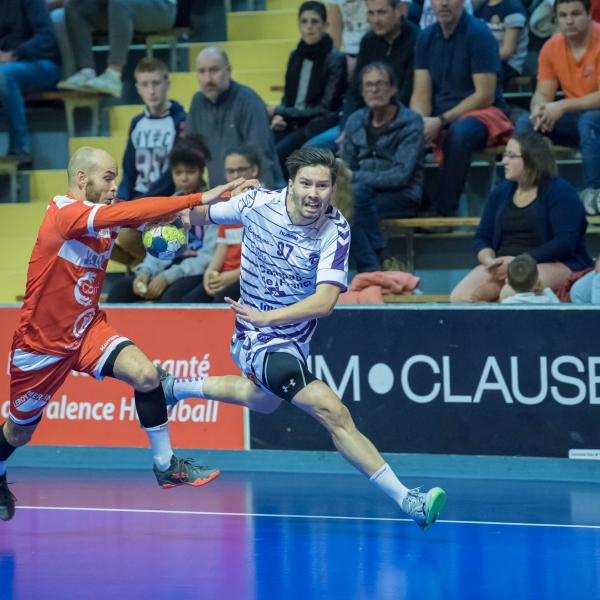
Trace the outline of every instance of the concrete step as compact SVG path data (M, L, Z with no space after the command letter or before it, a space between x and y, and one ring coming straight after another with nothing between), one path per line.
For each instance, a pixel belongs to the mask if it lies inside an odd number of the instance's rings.
M127 137L132 119L144 111L144 104L140 105L123 105L110 107L109 112L109 119L111 136Z
M299 8L302 3L300 0L266 0L266 7L267 11L280 10L293 10L297 12Z
M246 41L233 41L210 44L192 44L189 49L189 59L190 71L195 71L196 57L201 50L210 46L216 46L223 49L227 54L231 65L234 79L236 78L238 69L281 69L285 70L289 56L292 50L297 47L299 36L296 31L296 35L289 39L277 39Z
M230 12L227 16L227 41L260 40L287 39L298 39L297 10L285 10L238 12Z
M46 205L41 203L20 203L18 204L0 204L0 240L11 238L30 238L35 239L46 211ZM1 252L0 258L10 256ZM32 245L30 245L29 250L31 249Z
M29 180L30 202L41 203L47 204L54 196L67 194L68 190L67 170L34 170L28 172L29 176Z

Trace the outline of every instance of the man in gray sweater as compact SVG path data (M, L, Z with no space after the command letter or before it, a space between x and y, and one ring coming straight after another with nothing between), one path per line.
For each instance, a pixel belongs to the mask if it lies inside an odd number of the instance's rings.
M186 121L186 134L202 134L213 158L208 164L209 181L212 187L226 183L224 168L226 154L237 146L250 144L260 150L262 161L262 177L266 186L272 189L285 186L265 105L257 93L248 87L231 80L231 67L226 53L219 48L210 47L199 53L196 64L198 80L201 91L195 94Z
M365 66L360 75L363 97L367 106L355 112L349 117L344 130L343 158L352 172L352 185L354 200L354 219L351 250L356 262L359 272L380 270L383 262L386 258L386 243L381 230L380 219L415 217L421 200L424 171L424 150L423 121L420 115L399 103L394 98L397 90L394 72L387 63L377 62Z

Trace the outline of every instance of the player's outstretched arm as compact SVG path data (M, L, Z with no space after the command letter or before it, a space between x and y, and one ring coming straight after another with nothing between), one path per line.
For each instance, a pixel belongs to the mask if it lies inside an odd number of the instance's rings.
M336 304L341 291L338 286L330 284L319 284L314 294L292 305L271 311L261 312L228 298L224 298L237 315L243 320L257 327L269 327L289 325L329 316Z
M190 221L191 225L203 225L212 224L209 214L209 206L228 199L228 197L221 195L213 195L212 192L217 192L222 186L204 193L203 198L202 206L197 206L194 210L190 211ZM243 193L250 188L256 188L260 187L259 181L254 179L250 180L246 180L242 177L226 185L235 185L231 193L231 198Z

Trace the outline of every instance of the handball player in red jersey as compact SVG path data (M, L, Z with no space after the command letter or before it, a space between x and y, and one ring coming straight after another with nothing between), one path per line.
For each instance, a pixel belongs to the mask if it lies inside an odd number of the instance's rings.
M152 220L172 220L177 212L219 200L245 181L240 179L201 194L163 198L146 198L127 203L116 200L118 166L114 158L100 149L85 147L75 152L68 165L69 194L56 197L50 202L33 250L29 265L26 290L18 326L13 338L10 367L10 417L0 428L0 520L9 520L14 516L16 499L7 486L6 462L15 450L30 441L48 403L73 369L99 378L112 377L130 384L135 390L135 403L141 425L147 432L154 458L154 473L162 489L184 484L199 486L219 476L220 471L194 464L193 460L176 458L171 450L166 402L157 368L131 341L120 335L107 323L106 314L97 307L107 265L115 239L121 226L138 227Z

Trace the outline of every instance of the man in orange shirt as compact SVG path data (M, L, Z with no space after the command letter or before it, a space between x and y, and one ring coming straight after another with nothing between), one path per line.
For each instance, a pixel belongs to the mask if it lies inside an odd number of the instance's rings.
M537 86L530 105L531 114L522 115L517 121L516 130L521 131L532 128L545 134L556 144L577 148L581 149L584 187L600 190L600 25L592 21L590 0L554 0L560 30L545 43L540 53ZM565 99L555 100L559 85L565 95Z

